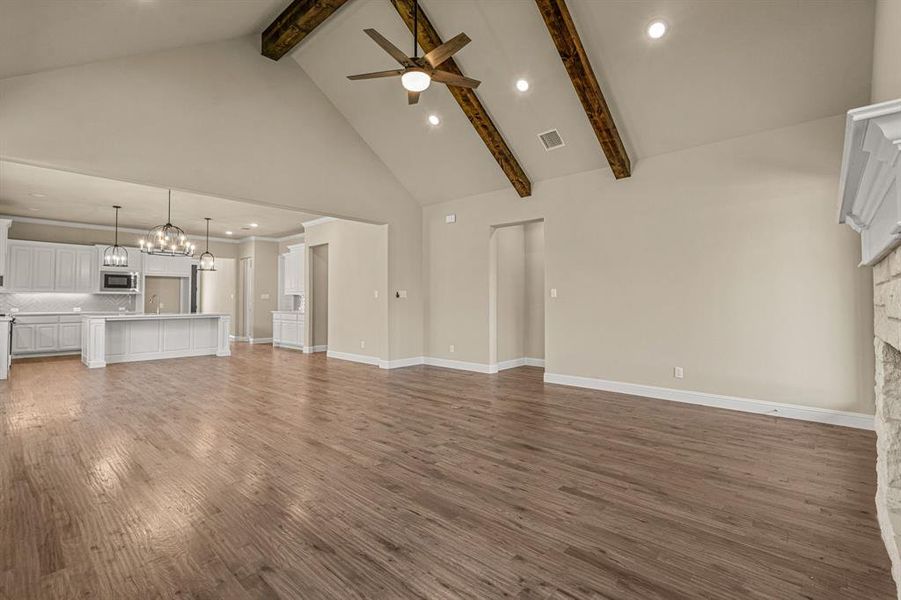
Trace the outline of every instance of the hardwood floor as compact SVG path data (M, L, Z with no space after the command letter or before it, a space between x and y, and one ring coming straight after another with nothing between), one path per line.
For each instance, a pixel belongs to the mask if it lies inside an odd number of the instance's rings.
M74 357L16 363L10 382L0 382L0 598L244 598L519 599L892 599L895 592L874 515L875 471L874 435L870 432L544 384L539 369L521 368L490 376L420 366L392 371L262 346L236 345L231 359L210 357L118 365L88 371Z

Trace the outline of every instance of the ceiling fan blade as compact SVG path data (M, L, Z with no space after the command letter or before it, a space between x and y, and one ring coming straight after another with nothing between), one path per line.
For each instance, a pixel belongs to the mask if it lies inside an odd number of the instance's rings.
M441 64L465 46L472 40L464 33L461 33L450 40L435 48L423 57L433 68Z
M374 29L365 29L364 32L371 37L374 41L403 66L407 67L411 66L415 66L411 60L398 48L378 32Z
M391 70L361 74L348 76L348 79L353 80L359 80L380 78L403 75L404 69L394 69L396 70Z
M436 70L432 74L432 80L449 85L475 89L480 85L480 81L445 71Z
M408 94L408 105L417 104L419 100L421 92L408 91L407 96Z

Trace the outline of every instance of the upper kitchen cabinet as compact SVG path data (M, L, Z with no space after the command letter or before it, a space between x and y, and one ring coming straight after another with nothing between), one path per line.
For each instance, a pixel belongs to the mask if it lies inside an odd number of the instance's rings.
M150 276L179 277L191 277L191 267L195 260L192 256L177 256L155 255L148 254L143 256L143 270L145 275Z
M305 244L297 244L288 247L288 251L284 256L284 271L283 275L284 291L285 295L303 295L305 286L304 280L305 250Z
M6 265L6 276L3 289L10 292L69 292L90 293L96 291L97 280L95 254L94 248L86 246L58 244L12 240L8 242Z

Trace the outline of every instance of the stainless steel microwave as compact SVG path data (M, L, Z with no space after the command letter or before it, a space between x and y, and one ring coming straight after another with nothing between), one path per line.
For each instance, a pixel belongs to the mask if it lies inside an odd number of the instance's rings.
M108 292L136 292L138 289L138 274L130 272L101 271L101 291Z

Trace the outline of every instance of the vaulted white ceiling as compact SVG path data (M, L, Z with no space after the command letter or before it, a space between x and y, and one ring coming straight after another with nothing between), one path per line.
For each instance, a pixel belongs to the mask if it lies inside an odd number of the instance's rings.
M0 79L39 71L232 38L262 31L286 5L285 0L0 0Z
M571 0L567 2L634 164L642 158L837 114L868 101L874 20L873 3L822 0L719 2L701 0ZM420 104L409 108L398 80L348 81L346 75L397 67L361 30L373 26L406 52L411 51L411 34L386 0L355 0L341 9L294 51L293 56L412 194L427 204L510 186L448 91L438 84L426 91ZM477 92L533 183L607 165L534 1L526 0L421 0L421 4L444 40L464 30L474 41L456 56L465 74L484 81ZM536 134L557 127L567 146L546 153ZM669 34L656 42L645 35L647 24L658 17L670 23ZM533 85L527 94L517 93L513 83L522 76ZM425 119L433 112L444 120L440 128L431 128Z
M763 0L723 2L701 0L568 0L569 7L638 174L643 158L837 114L869 101L875 4L870 0ZM373 26L407 52L412 38L388 0L352 0L326 21L288 57L298 63L407 190L422 203L431 203L511 187L447 89L437 83L425 93L419 105L408 107L398 79L350 82L346 75L397 67L361 30ZM533 183L577 172L606 167L607 163L533 0L420 0L444 40L464 30L474 40L455 57L466 74L484 81L477 93ZM257 36L290 0L194 0L190 3L165 0L0 0L0 77L247 34ZM536 134L557 127L567 146L545 152ZM644 35L647 24L657 17L669 22L669 34L655 42ZM522 76L533 86L525 95L515 91L514 82ZM316 152L318 139L297 140L308 152ZM443 119L439 128L426 123L430 113Z

